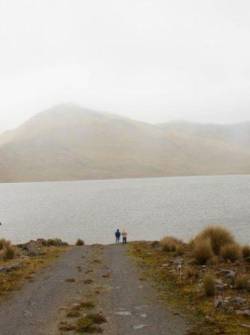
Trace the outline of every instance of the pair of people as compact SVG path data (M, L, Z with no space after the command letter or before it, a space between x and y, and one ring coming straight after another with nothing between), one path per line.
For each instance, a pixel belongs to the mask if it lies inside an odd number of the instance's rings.
M118 228L115 233L115 235L116 243L120 243L120 239L122 235L122 243L125 244L127 243L127 235L128 235L126 231L124 230L123 229L122 234Z

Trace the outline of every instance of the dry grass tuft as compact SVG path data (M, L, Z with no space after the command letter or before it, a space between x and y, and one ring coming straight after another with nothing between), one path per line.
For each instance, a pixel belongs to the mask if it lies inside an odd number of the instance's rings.
M85 243L84 242L82 239L79 239L77 240L75 245L78 246L84 246Z
M170 236L165 236L160 242L160 246L161 246L163 251L170 252L176 252L177 250L177 248L179 248L185 244L182 241Z
M194 245L193 254L194 257L196 262L201 265L207 264L207 262L211 260L214 256L210 240L206 239L205 240L199 239L201 240L197 240Z
M239 290L249 290L250 288L250 277L247 275L239 275L236 279L235 284L235 288Z
M98 326L101 324L106 322L106 320L104 316L102 314L98 313L91 313L93 314L88 314L85 316L79 319L76 326L76 331L80 333L102 333L102 329Z
M196 236L193 243L195 244L199 241L209 240L211 244L212 249L214 253L214 254L219 255L222 247L227 244L231 244L235 243L233 236L228 230L223 227L219 226L209 226Z
M231 243L233 244L227 244L222 247L220 253L222 257L224 260L228 260L232 262L234 262L240 258L241 256L241 248L235 243Z
M75 278L67 278L65 281L69 283L73 283L77 281L76 280Z
M250 262L250 246L248 245L246 245L242 247L242 254L244 259Z
M0 251L0 258L4 260L5 261L11 260L15 258L16 254L16 248L13 246L8 242L8 243L4 245L2 249Z
M210 274L206 274L204 277L203 281L204 291L206 296L209 297L214 296L215 294L215 278Z

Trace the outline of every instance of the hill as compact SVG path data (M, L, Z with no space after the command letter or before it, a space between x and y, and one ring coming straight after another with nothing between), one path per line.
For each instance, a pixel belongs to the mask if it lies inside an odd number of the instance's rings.
M225 132L218 126L209 126L209 132L197 125L183 124L152 125L116 116L111 114L97 112L74 105L68 104L54 107L35 116L18 128L0 136L0 182L7 182L21 181L68 180L134 177L211 174L250 173L250 153L245 141L229 139L227 133L231 126L236 131L240 128L249 127L247 124L230 126L225 126ZM219 128L215 136L214 131L215 127ZM249 140L250 132L246 132Z

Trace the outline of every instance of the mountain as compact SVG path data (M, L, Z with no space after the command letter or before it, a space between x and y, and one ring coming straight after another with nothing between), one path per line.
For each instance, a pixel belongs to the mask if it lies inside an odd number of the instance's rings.
M124 118L106 113L101 113L70 104L65 104L54 107L35 116L17 129L0 135L0 182L68 180L110 178L161 176L213 174L230 174L250 173L250 151L246 143L249 139L250 129L249 124L226 126L209 125L205 126L185 123L172 123L161 125L152 125ZM231 138L231 133L239 131L242 135L242 129L246 129L244 137Z

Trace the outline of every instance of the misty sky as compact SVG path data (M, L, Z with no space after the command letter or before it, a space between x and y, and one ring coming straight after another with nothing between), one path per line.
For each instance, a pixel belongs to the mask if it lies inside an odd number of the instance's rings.
M109 111L148 122L162 122L175 119L182 119L206 122L236 122L250 119L250 0L244 0L100 0L0 0L0 131L16 126L32 115L55 104L65 102L73 102L92 108Z

